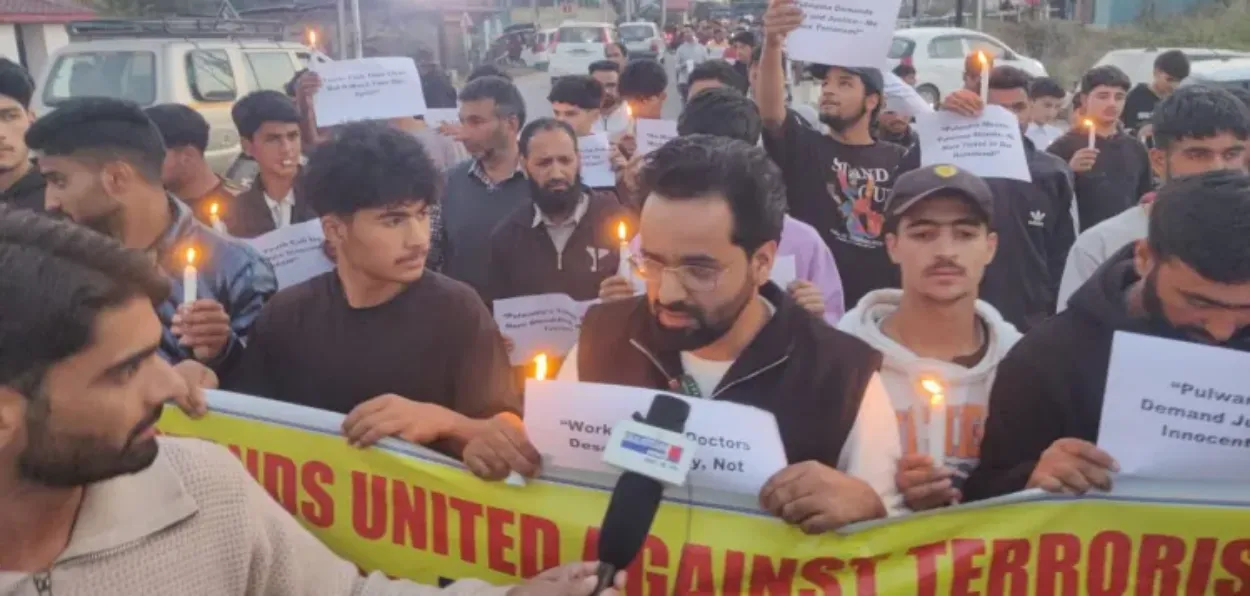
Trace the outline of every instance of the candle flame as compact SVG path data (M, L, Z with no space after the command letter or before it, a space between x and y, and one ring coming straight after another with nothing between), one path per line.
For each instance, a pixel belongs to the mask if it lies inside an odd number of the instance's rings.
M534 358L535 368L535 380L541 381L546 379L548 372L548 357L544 354L539 354Z
M944 394L940 393L934 393L931 395L930 402L931 406L939 406L943 403L944 399Z
M628 240L627 233L627 228L625 222L621 221L623 222L618 223L617 232L618 237L621 242L624 242Z
M215 217L219 216L219 204L215 202L210 205L209 212L210 210L210 216Z
M944 385L940 380L931 377L927 377L920 380L920 385L923 390L935 397L940 401L941 396L944 392Z
M193 247L187 249L186 254L186 260L188 266L193 266L195 262L197 254L197 252Z
M308 43L309 47L317 47L317 31L314 29L309 29L307 33Z
M988 66L988 58L986 54L982 51L977 51L978 59L982 67Z
M625 103L624 107L625 111L627 117L631 118L633 117L632 108L629 103Z

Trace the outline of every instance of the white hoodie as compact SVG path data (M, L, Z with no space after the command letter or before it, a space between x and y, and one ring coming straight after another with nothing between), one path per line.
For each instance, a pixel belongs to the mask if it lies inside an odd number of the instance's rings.
M970 368L947 362L918 356L883 333L880 326L887 316L897 310L902 297L902 290L885 289L871 292L840 320L838 328L863 340L884 355L881 377L898 418L903 453L927 452L929 395L919 388L919 380L927 375L939 378L946 385L945 402L947 409L947 441L945 465L957 470L964 480L977 464L990 393L998 363L1022 335L988 303L978 300L975 307L978 317L987 325L989 346L982 361ZM915 417L912 412L925 412Z

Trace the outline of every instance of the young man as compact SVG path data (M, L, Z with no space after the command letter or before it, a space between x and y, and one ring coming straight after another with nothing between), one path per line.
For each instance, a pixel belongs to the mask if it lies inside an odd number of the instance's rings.
M529 123L521 133L520 148L532 200L517 210L494 231L491 237L490 300L551 293L567 294L576 300L592 300L598 296L601 282L618 272L620 242L616 235L617 224L631 217L613 194L592 192L581 181L577 136L570 125L556 119L545 118Z
M687 100L688 101L703 90L716 87L728 87L736 90L745 96L748 91L748 84L747 79L738 75L733 66L723 60L716 59L704 62L696 66L689 74Z
M1247 142L1250 137L1250 115L1243 104L1229 92L1217 87L1202 85L1182 87L1160 103L1154 111L1151 121L1154 131L1154 146L1149 152L1154 174L1166 182L1172 178L1223 169L1247 170ZM1065 308L1070 297L1093 276L1097 268L1126 245L1146 237L1150 206L1148 194L1141 203L1083 232L1078 238L1067 258L1059 293L1059 310Z
M1068 309L1031 330L1000 364L992 392L979 465L963 491L967 500L978 500L1030 488L1068 494L1082 494L1094 488L1105 490L1111 488L1111 472L1117 468L1112 456L1096 447L1113 337L1117 330L1250 352L1250 234L1250 177L1241 172L1223 170L1172 180L1161 188L1150 212L1148 237L1118 252L1072 297Z
M1121 121L1126 131L1141 138L1148 138L1151 133L1149 125L1152 113L1159 102L1169 96L1190 73L1190 61L1182 50L1169 50L1159 54L1154 60L1152 81L1148 84L1142 83L1134 87L1127 95Z
M911 117L901 109L893 105L891 99L887 97L885 106L877 118L877 125L875 133L878 140L891 143L909 149L916 144L917 139L910 126Z
M807 102L794 102L789 86L787 85L786 93L787 109L800 117L799 123L817 131L826 131L827 127L821 123L819 111ZM757 94L760 68L763 52L763 46L758 46L755 50L749 72L748 82L750 96L754 99ZM789 74L792 64L783 52L782 59L782 70Z
M617 64L619 70L623 71L626 67L628 62L628 49L623 42L617 42L605 44L605 53L604 58L607 60Z
M727 49L729 49L730 45L723 27L716 27L713 32L712 39L707 42L706 47L709 59L722 59Z
M45 210L45 179L32 162L25 137L36 115L28 109L35 90L34 83L27 71L21 66L5 58L0 58L0 204L41 212Z
M591 64L589 68L589 75L594 79L599 82L603 89L603 98L600 107L600 117L595 126L595 131L607 133L612 139L626 132L630 122L630 114L620 96L619 89L620 74L621 70L618 64L609 60L600 60Z
M460 111L465 147L474 158L449 169L441 209L441 229L434 232L440 243L438 250L444 261L443 272L448 276L467 283L484 296L488 289L489 238L492 231L510 214L530 200L530 187L525 178L517 138L526 118L525 105L521 94L511 82L497 77L484 77L466 85L460 95Z
M225 375L238 361L251 326L266 301L276 290L276 279L271 267L259 254L241 242L216 233L196 219L187 206L164 190L161 180L165 151L159 130L135 103L107 98L78 98L59 103L55 111L37 121L26 136L31 149L41 152L39 167L48 184L46 202L49 211L60 213L82 225L115 238L129 248L146 252L167 276L176 281L175 291L157 305L157 313L165 329L160 341L160 355L174 364L192 358ZM195 250L198 293L192 303L184 303L182 282L189 248Z
M667 97L668 78L664 67L657 62L649 60L632 61L621 71L619 88L622 101L628 103L635 119L661 119L664 103Z
M1053 155L1038 150L1025 138L1024 151L1032 182L1003 178L989 178L985 180L992 192L995 203L993 228L1000 234L998 257L987 268L980 294L981 298L995 307L1010 322L1024 332L1055 312L1057 294L1065 260L1076 236L1072 213L1073 188L1071 174L1066 165ZM1028 95L1029 75L1012 65L992 68L989 81L989 102L1015 113L1022 134L1030 119L1030 105ZM983 108L978 90L959 89L944 98L942 108L971 117L979 116ZM918 145L908 154L900 168L900 173L918 168L922 161Z
M161 178L166 189L185 202L200 221L211 225L214 205L220 218L234 209L234 198L245 189L235 186L216 174L204 157L209 138L209 124L198 112L184 105L170 103L146 108L145 113L154 123L162 136L166 149Z
M1141 197L1153 189L1153 180L1149 158L1145 148L1137 138L1120 130L1120 120L1130 83L1126 73L1113 66L1100 66L1089 71L1081 78L1081 93L1084 118L1093 123L1096 131L1095 148L1089 148L1089 129L1083 126L1073 128L1053 143L1046 150L1067 162L1075 174L1076 196L1080 229L1085 230L1136 205Z
M856 521L884 517L897 496L893 480L899 451L897 423L877 371L881 357L866 345L812 317L768 279L782 230L785 201L780 172L761 149L736 140L696 135L675 139L648 156L642 179L647 196L640 222L641 249L634 262L636 273L646 280L646 296L593 306L583 321L579 339L558 375L561 380L604 383L672 391L751 405L774 413L790 465L766 484L759 499L763 508L810 533L828 532ZM507 475L510 461L527 461L516 433L499 432L482 434L465 452L472 471L489 479ZM531 459L523 472L532 472L539 465Z
M692 33L686 32L681 43L675 51L677 88L683 99L688 95L688 77L694 67L703 62L711 59L708 49Z
M1029 114L1030 118L1028 126L1024 133L1037 150L1045 151L1052 143L1064 134L1064 130L1052 124L1057 120L1059 112L1066 97L1066 93L1056 80L1048 77L1034 78L1028 89L1030 105Z
M820 119L830 130L824 135L800 123L798 117L786 109L786 86L782 52L786 37L804 21L803 12L793 0L773 0L764 16L765 32L759 79L754 88L765 130L764 144L772 158L780 165L788 191L790 214L816 228L821 233L839 265L847 304L856 304L868 291L897 286L897 271L890 263L882 242L883 204L888 196L891 180L905 150L897 145L875 140L871 133L871 124L883 105L884 80L878 69L813 65L812 72L822 83Z
M907 84L914 87L917 83L916 74L916 69L912 66L908 64L899 64L892 70L893 74L901 79Z
M388 435L421 444L429 443L454 456L486 419L504 412L519 412L520 405L498 330L484 305L468 286L423 269L430 242L430 209L438 202L440 176L416 139L380 124L349 125L314 151L302 181L307 198L324 223L327 239L337 253L336 269L279 293L258 318L238 373L225 378L226 387L243 393L348 414L342 431L351 442L365 447Z
M843 318L838 328L862 339L885 355L881 376L897 415L903 453L897 480L904 502L913 510L929 509L959 502L962 483L977 463L979 437L974 433L952 433L941 448L947 464L937 468L927 454L925 434L933 395L918 385L927 376L944 387L946 418L954 429L983 429L991 386L998 363L1022 335L989 304L976 298L986 266L993 260L999 241L993 227L995 201L992 191L981 179L952 165L937 165L914 170L897 178L887 212L886 241L891 260L901 268L902 290L878 290L869 294Z
M326 596L503 596L585 596L594 584L595 565L582 563L558 567L516 588L499 588L468 579L443 589L387 579L380 573L362 576L356 566L336 556L275 502L226 448L195 439L157 438L155 426L168 398L183 399L191 391L180 375L157 355L163 330L152 305L165 302L170 286L146 254L79 227L20 210L0 208L0 310L6 318L0 333L0 494L5 494L0 521L0 591L9 595L72 594L127 596L138 594L209 594L220 596L315 594Z
M731 43L735 56L733 67L740 77L745 81L750 79L750 68L753 62L753 58L757 43L756 37L754 33L750 31L740 31L731 38Z
M302 200L296 190L296 178L300 171L301 147L300 115L291 99L275 91L256 91L242 98L232 107L232 117L239 133L243 151L257 162L259 175L249 189L235 198L233 208L223 213L223 220L231 235L241 238L253 238L293 224L305 222L315 217L313 210Z
M588 75L572 75L559 78L552 86L547 98L551 105L554 118L571 126L579 138L593 134L596 123L600 120L600 110L603 100L604 90L598 81Z

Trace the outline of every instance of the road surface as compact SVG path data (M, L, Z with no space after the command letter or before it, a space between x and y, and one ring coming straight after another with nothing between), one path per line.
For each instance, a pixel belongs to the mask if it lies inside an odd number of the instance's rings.
M514 80L526 104L527 121L531 121L539 118L552 116L552 112L547 96L550 90L550 77L546 72L535 71L517 76ZM669 86L663 112L663 118L676 120L680 113L682 105L679 94L676 89L675 78L672 66L673 61L668 59Z

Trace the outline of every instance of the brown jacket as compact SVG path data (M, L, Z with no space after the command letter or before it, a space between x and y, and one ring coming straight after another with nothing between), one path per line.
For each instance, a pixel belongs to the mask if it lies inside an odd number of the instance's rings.
M276 230L273 213L265 200L263 183L259 175L251 188L235 197L232 208L222 215L222 219L226 226L229 234L238 238L254 238ZM291 225L317 218L316 214L302 197L297 183L295 189L294 202L291 219Z

